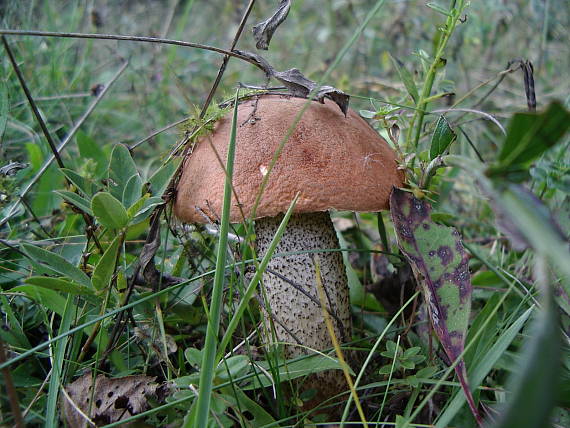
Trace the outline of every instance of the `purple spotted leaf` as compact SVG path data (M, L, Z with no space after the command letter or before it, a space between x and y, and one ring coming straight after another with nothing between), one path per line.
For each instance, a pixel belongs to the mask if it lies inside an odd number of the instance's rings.
M463 351L470 313L472 289L468 267L468 257L461 242L460 236L456 229L436 224L430 217L431 207L428 202L416 198L410 193L394 188L390 200L392 218L396 233L399 248L409 262L415 277L422 290L431 323L450 361L456 361ZM478 422L482 421L468 386L465 366L462 359L454 368L464 391L471 410Z

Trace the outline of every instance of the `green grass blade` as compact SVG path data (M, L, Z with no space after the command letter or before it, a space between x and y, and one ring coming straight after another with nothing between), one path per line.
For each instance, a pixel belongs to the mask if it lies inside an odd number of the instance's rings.
M484 358L480 359L477 365L472 369L469 380L472 387L480 385L499 359L508 348L531 314L534 308L529 308L502 334L489 351ZM442 428L447 427L454 417L464 404L466 400L464 394L458 391L445 410L440 416L435 427Z
M406 308L420 295L418 290L414 295L409 298L395 314L379 336L370 350L366 359L363 364L355 381L354 386L356 390L359 386L361 380L365 374L367 368L372 359L376 355L376 351L378 347L388 333L393 324L397 321ZM349 413L352 397L349 395L345 406L341 420L341 427L343 427Z
M83 271L70 263L63 257L58 254L52 252L29 244L23 244L22 247L23 251L29 256L32 261L54 272L58 273L71 279L87 287L91 287L91 280Z
M509 213L511 221L514 223L532 246L536 252L543 255L566 276L570 278L570 271L568 244L550 220L549 212L547 208L529 192L524 192L514 185L510 185L500 196L500 203L505 210Z
M549 425L548 421L554 407L562 367L561 352L562 344L559 323L558 309L555 305L552 287L550 287L551 279L547 273L547 265L544 257L536 257L535 274L543 292L542 304L533 322L531 333L522 350L520 362L509 378L506 390L510 392L506 406L493 428L530 428Z
M9 105L8 90L6 85L4 81L0 79L0 142L1 144L6 127L8 117L9 109Z
M231 190L235 149L237 118L238 99L239 91L236 91L230 138L227 155L226 176L224 190L224 196L218 245L213 290L210 309L201 369L199 392L196 409L196 417L188 419L195 422L193 426L199 427L207 426L214 373L214 362L216 354L223 290L227 249L232 192ZM190 428L190 424L185 426Z
M57 403L59 395L60 387L63 377L63 364L65 356L65 352L67 343L67 338L56 342L52 356L52 366L46 406L46 417L45 428L58 427ZM59 335L63 334L69 331L73 317L75 307L72 303L73 296L69 295L66 302L64 312L59 330Z

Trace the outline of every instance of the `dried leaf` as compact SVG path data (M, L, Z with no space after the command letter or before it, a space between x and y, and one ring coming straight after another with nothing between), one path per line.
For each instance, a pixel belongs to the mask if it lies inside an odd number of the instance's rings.
M307 98L310 93L317 88L317 84L313 81L305 77L298 69L294 68L281 72L276 70L261 56L252 52L235 50L235 52L249 59L265 72L268 77L272 77L280 81L290 92L292 96ZM349 103L349 96L343 92L331 86L321 86L314 95L316 100L324 104L324 97L331 99L337 104L346 117Z
M30 164L12 161L7 164L1 167L0 170L0 175L8 176L12 176L14 175L21 170L27 168Z
M415 277L422 289L429 316L435 331L450 361L456 361L463 351L470 313L472 289L468 267L468 257L461 242L459 234L456 229L436 224L430 217L431 207L428 202L416 198L410 193L394 188L390 197L391 213L399 248L410 263ZM454 368L463 389L472 412L479 421L480 417L467 383L464 361L459 361Z
M235 49L234 52L248 59L264 72L269 77L273 76L275 70L262 56L252 52Z
M272 76L284 84L293 96L302 97L306 98L310 92L315 86L314 82L306 78L297 68L293 68L282 72L277 71L273 71L273 76Z
M291 5L291 0L280 0L278 8L271 17L257 24L253 28L253 34L256 44L257 49L267 50L273 35L279 25L287 18Z
M527 103L529 111L536 111L536 99L534 79L534 71L532 63L528 60L526 60L523 69L524 78L525 94L527 99Z
M173 336L166 334L164 336L164 344L163 339L162 335L157 335L152 326L147 323L139 323L134 329L134 336L142 343L149 347L153 350L153 357L157 357L162 361L167 361L168 359L165 355L164 350L169 354L176 352L178 348ZM163 345L166 344L166 350Z
M98 375L94 386L91 374L87 374L65 387L68 397L64 395L62 399L63 403L63 416L68 426L78 428L93 426L85 420L84 414L88 416L92 422L99 426L120 421L144 411L148 409L148 396L155 396L159 385L154 383L155 377L140 375L111 379L103 375Z
M161 210L153 215L150 224L149 234L139 257L139 261L143 277L147 284L157 285L160 281L160 274L157 269L154 262L154 257L161 243L160 234L160 218Z
M273 76L275 78L284 84L292 94L293 96L308 97L309 93L314 90L317 86L315 82L307 78L297 69L292 69L281 72L274 71ZM327 97L337 104L345 116L347 115L349 100L349 96L343 92L331 86L321 86L315 96L315 97L320 103L324 103L324 98Z
M400 132L400 128L395 122L389 129L388 131L390 139L395 146L397 147L399 142Z
M346 117L349 105L349 95L340 90L330 86L321 86L316 96L319 102L323 103L323 98L325 97L330 99L336 103Z

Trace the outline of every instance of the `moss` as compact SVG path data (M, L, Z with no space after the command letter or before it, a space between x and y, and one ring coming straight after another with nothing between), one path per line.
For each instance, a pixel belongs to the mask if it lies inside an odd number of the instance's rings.
M229 94L223 97L224 101L217 103L211 103L208 108L204 116L200 118L201 109L195 105L193 108L193 113L190 118L181 124L180 128L184 136L189 137L192 142L197 140L204 135L208 135L213 132L216 122L232 110L235 96ZM262 94L266 94L268 90L246 89L240 89L240 93L237 100L241 102L256 95Z

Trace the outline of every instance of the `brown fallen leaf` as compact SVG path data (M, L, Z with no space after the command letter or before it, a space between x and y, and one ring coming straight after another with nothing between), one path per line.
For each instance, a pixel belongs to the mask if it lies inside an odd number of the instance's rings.
M86 374L65 387L65 392L62 396L63 417L68 427L80 428L104 425L120 421L149 409L148 398L156 395L158 384L154 382L156 378L142 375L137 375L111 379L103 375L98 375L94 386L91 374ZM124 424L126 428L132 424Z

